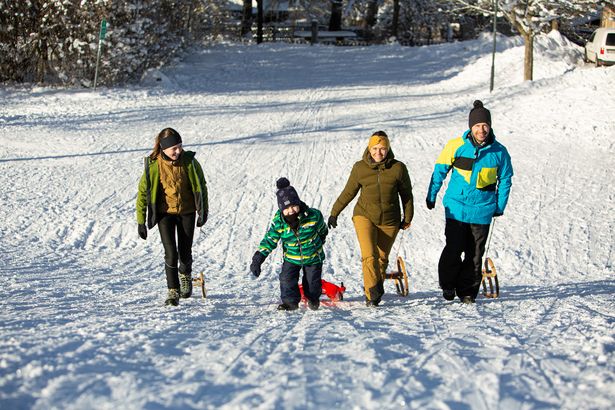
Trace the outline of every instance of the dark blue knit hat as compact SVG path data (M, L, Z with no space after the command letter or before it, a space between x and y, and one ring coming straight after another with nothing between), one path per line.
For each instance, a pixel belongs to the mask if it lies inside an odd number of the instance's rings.
M484 107L482 101L478 100L474 100L473 108L470 112L469 117L469 128L471 129L475 124L480 123L486 123L491 127L491 115L489 110Z
M301 202L295 188L291 186L289 180L283 176L276 181L277 192L276 193L278 205L280 211L292 205L301 205Z

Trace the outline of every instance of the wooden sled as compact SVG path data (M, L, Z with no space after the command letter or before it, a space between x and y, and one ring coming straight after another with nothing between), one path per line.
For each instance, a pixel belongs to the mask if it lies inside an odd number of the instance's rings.
M397 258L397 266L398 270L396 272L386 273L384 278L387 279L394 280L396 289L398 295L406 297L409 293L408 276L404 260L399 256Z
M493 262L490 258L485 258L483 271L482 272L482 283L483 295L487 298L499 298L499 282L497 276L497 272Z
M196 277L192 279L193 281L193 286L197 286L201 288L202 296L203 299L206 298L206 292L204 278L204 273L200 271L200 274Z

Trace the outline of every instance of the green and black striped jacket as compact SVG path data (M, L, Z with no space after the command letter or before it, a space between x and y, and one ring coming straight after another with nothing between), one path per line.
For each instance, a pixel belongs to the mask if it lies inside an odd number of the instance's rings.
M296 231L292 229L283 217L281 211L277 211L273 218L271 225L260 244L259 250L266 258L276 247L278 242L282 240L283 253L284 260L295 265L315 265L323 262L325 258L323 247L328 233L322 214L318 209L309 208L303 203L301 213L299 217L299 225Z

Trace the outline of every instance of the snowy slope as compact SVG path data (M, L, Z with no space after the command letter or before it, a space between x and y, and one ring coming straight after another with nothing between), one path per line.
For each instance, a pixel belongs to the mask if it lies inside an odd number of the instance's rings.
M597 69L582 64L580 50L554 34L537 39L534 83L522 82L523 47L519 39L500 38L496 60L496 91L488 93L491 39L418 48L392 46L351 48L269 45L256 47L222 45L199 51L162 73L160 82L152 72L143 86L93 91L38 88L0 88L0 276L0 409L331 408L529 409L533 408L606 409L615 406L614 200L611 180L615 163L615 68ZM416 211L412 229L394 246L410 265L411 293L407 299L396 296L390 282L381 309L367 309L362 302L359 249L350 218L353 206L346 209L328 239L325 278L347 286L346 301L313 312L305 309L289 314L277 312L280 250L270 256L259 279L252 279L247 267L275 209L274 183L278 176L287 176L304 201L328 214L354 162L360 158L370 133L381 128L389 133L396 157L408 165L414 188ZM447 140L463 132L472 100L480 98L491 111L496 135L509 149L516 170L507 213L496 221L490 252L500 272L503 296L498 301L479 299L474 307L443 301L438 288L436 266L444 240L444 218L440 198L434 212L423 205L434 160ZM162 247L155 229L146 242L137 238L134 205L138 178L155 134L168 125L178 129L203 165L210 189L210 220L194 239L195 268L205 273L209 295L204 302L196 296L173 309L162 306L165 294Z

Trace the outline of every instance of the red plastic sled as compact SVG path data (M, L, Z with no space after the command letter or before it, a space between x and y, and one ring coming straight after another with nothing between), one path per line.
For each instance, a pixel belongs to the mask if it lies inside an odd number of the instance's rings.
M338 286L332 283L326 281L321 279L322 287L322 294L326 294L329 298L334 301L343 300L343 295L346 289L343 284L343 282ZM299 284L299 288L301 295L302 302L306 300L306 297L304 295L302 284Z

